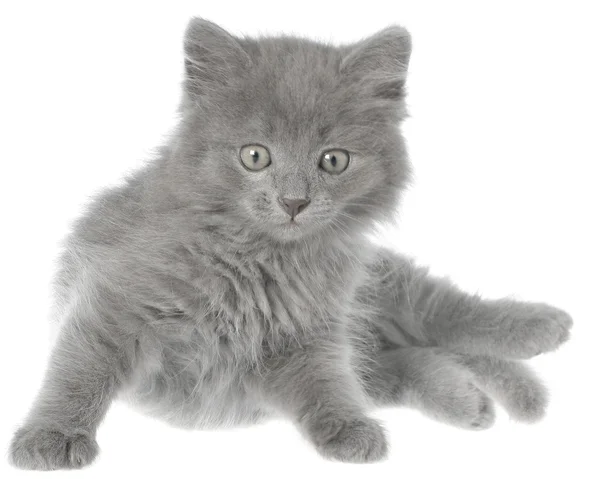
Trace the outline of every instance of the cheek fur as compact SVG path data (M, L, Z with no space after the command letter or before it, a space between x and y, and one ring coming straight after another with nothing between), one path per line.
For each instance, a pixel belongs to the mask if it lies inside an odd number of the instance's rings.
M259 223L269 223L276 219L278 211L277 206L271 194L268 191L263 190L259 191L248 191L244 193L245 195L243 202L245 214L249 215L249 220L253 220Z

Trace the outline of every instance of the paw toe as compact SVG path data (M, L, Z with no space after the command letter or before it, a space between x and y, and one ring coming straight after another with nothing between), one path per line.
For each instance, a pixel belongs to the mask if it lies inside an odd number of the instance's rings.
M471 428L478 430L488 429L492 426L495 420L495 414L492 401L485 394L481 393L479 401L479 407L476 415L470 424Z
M78 436L68 441L68 454L69 464L74 468L81 468L91 463L98 453L98 447L95 441L92 441L88 438L84 436Z

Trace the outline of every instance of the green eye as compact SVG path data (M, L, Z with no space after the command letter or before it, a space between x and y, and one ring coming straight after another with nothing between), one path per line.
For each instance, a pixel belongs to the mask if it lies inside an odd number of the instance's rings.
M345 171L348 166L350 158L349 154L346 150L337 149L335 150L330 150L325 152L322 156L319 164L322 169L331 174L337 175Z
M264 147L260 145L245 145L240 150L240 159L243 165L249 170L254 171L258 171L263 169L270 165L271 160L269 151Z

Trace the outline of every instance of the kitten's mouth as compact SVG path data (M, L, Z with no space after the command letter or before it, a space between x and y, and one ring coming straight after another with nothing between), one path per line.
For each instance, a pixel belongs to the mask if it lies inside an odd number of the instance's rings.
M280 226L283 230L284 232L289 234L299 232L303 229L304 225L303 222L299 222L295 219L292 219L280 224Z
M310 233L311 229L310 221L303 220L299 222L295 219L279 223L273 232L277 238L285 242L292 242L303 238Z

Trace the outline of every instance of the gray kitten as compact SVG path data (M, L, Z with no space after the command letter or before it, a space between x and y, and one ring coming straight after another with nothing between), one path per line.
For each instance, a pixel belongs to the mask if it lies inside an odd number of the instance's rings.
M433 277L404 257L369 243L365 236L377 222L389 219L410 175L407 154L398 126L405 116L404 87L411 42L407 30L394 25L356 44L336 47L291 37L237 39L209 21L193 19L185 35L186 72L179 127L160 157L119 186L100 195L77 222L66 243L56 284L61 327L39 395L10 447L10 459L17 467L33 469L80 468L97 456L96 431L111 403L118 395L177 426L199 428L253 423L276 414L288 417L323 456L343 461L368 462L382 459L388 451L384 429L367 414L373 406L410 405L433 417L464 428L483 429L493 424L492 396L516 419L533 422L543 416L547 394L530 370L519 361L556 348L567 339L572 322L566 313L544 304L482 299L462 292L448 281Z

